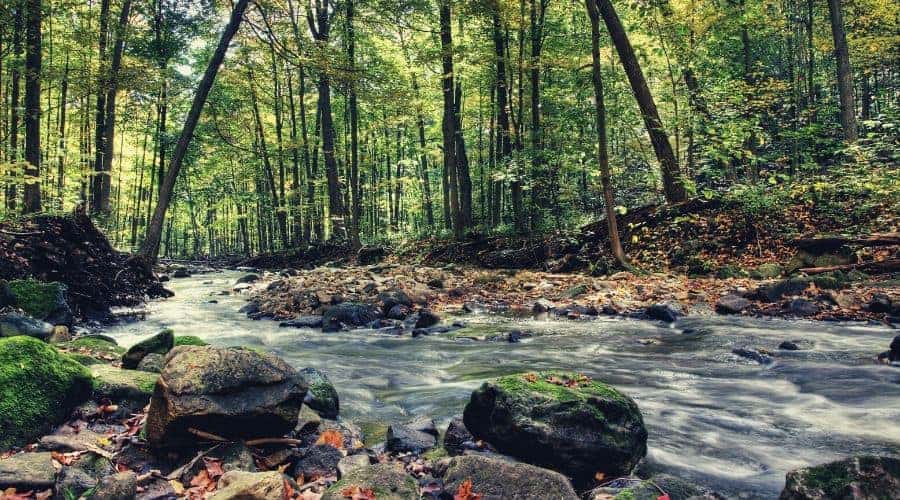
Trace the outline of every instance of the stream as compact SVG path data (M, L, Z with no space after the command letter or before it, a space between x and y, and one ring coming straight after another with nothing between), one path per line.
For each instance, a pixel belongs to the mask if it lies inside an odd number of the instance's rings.
M606 318L589 321L519 319L480 315L464 317L469 327L453 336L400 337L363 330L335 333L279 327L275 321L252 321L238 311L247 298L239 295L219 296L221 290L229 290L241 273L229 271L174 280L166 284L177 294L171 299L149 303L147 320L120 324L105 331L126 347L169 326L179 335L195 335L212 344L257 346L281 356L296 367L317 367L327 374L339 392L342 417L357 423L404 421L414 415L428 415L444 426L452 416L461 414L472 390L489 377L546 369L578 371L622 389L637 401L649 431L648 462L653 470L670 473L716 489L731 498L776 498L790 469L858 454L900 454L900 368L874 364L871 357L887 348L896 332L885 327L715 316L688 317L669 327L654 322ZM775 363L764 365L732 355L731 349L747 346L776 352ZM481 337L516 329L536 334L516 344L459 337L463 335ZM778 352L777 347L783 340L804 341L804 350Z

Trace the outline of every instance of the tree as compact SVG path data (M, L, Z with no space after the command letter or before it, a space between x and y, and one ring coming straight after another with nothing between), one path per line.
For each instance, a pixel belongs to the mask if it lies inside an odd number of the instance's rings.
M611 172L609 164L605 102L601 70L600 47L599 15L596 0L585 0L591 24L592 56L592 80L595 99L595 109L598 141L597 158L600 169L605 211L609 235L610 245L613 255L620 264L627 265L627 263L618 232L614 197L611 180Z
M41 212L40 170L41 162L40 126L41 110L40 100L41 94L41 75L42 53L41 22L42 16L40 0L28 0L25 7L26 13L26 50L25 73L25 114L24 118L25 130L25 180L23 213Z
M459 200L459 185L456 135L454 71L453 56L453 43L451 27L451 9L450 0L439 0L440 35L441 45L443 109L442 127L444 167L449 189L447 193L454 235L457 239L462 239L464 232L464 227Z
M855 142L858 137L857 125L854 105L855 105L852 73L849 58L849 52L844 27L841 0L828 0L832 33L834 42L837 73L837 82L839 91L840 113L840 120L844 137L847 142Z
M141 249L140 254L148 265L155 262L158 254L166 212L172 197L175 184L190 143L192 139L203 108L220 67L225 57L231 40L237 32L248 4L250 0L238 0L234 6L228 23L225 27L215 51L198 86L168 170L161 184L160 195L150 223L147 228L147 233Z
M659 116L657 108L627 34L612 4L612 0L597 0L599 12L602 17L616 49L638 104L655 153L661 167L663 186L666 200L670 203L677 203L685 200L687 196L677 161Z

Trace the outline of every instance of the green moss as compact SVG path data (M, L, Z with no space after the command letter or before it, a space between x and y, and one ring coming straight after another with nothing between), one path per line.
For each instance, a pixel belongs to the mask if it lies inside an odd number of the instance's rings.
M388 427L386 424L379 422L359 422L358 426L362 432L364 445L371 446L385 441Z
M56 282L41 282L30 279L25 280L16 280L9 282L9 288L16 298L18 306L31 316L42 319L59 309L60 303L65 301L66 286Z
M87 399L90 395L91 377L86 368L71 358L61 353L55 348L39 340L27 337L0 338L0 449L23 445L42 434L65 419L73 407Z
M547 395L561 402L580 401L585 401L592 396L624 402L629 400L617 390L603 383L592 380L587 383L579 383L578 387L572 388L562 385L555 384L547 381L550 377L555 377L563 381L570 380L579 380L580 376L574 373L558 372L536 372L534 377L526 379L526 375L521 374L503 377L496 380L496 384L506 391L513 393L529 391Z
M849 473L846 463L840 462L835 462L820 466L809 468L806 474L805 482L811 489L820 489L828 495L837 493L854 479Z
M187 345L188 346L205 346L209 345L208 343L196 336L187 335L185 336L176 336L174 340L174 345L177 346Z
M624 489L626 490L623 490L614 497L615 500L635 500L635 497L633 492L629 489Z
M436 446L423 454L422 457L426 460L434 461L450 456L446 449L442 446Z
M116 402L133 402L141 406L148 401L154 390L159 374L134 370L128 370L106 365L93 365L90 369L93 376L93 387L95 395L108 398Z
M88 336L75 339L71 341L59 344L59 347L66 349L75 350L83 349L86 350L116 355L120 355L125 352L125 349L112 342L99 337L94 337Z

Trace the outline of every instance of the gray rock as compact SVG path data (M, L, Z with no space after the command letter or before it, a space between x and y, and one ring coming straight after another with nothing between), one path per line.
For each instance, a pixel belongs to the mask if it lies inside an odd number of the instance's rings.
M857 500L900 500L900 458L871 456L858 456L821 465L794 470L787 473L785 487L780 496L780 500L827 500L834 499Z
M122 358L122 367L128 369L133 369L137 368L140 362L147 354L154 353L165 355L174 347L174 332L170 329L166 329L153 336L136 344L126 351Z
M218 481L218 490L208 499L221 500L266 500L290 498L288 491L289 485L292 489L296 486L291 479L281 473L276 471L251 473L253 472L232 471L224 474Z
M33 453L20 453L5 459L0 460L0 489L15 488L19 491L25 491L34 490L41 491L52 488L56 482L57 471L50 452L37 452Z
M750 301L743 297L734 294L730 294L720 298L715 305L715 310L720 314L740 314L750 307Z
M874 294L866 307L871 313L889 313L892 309L892 302L889 296L885 294Z
M742 348L733 348L732 353L738 356L755 361L761 364L769 364L773 362L773 358L768 354L755 349L740 347Z
M418 317L414 326L414 328L418 329L423 328L428 328L436 325L440 322L440 318L438 315L427 309L424 309L418 312Z
M315 368L308 367L299 371L306 380L308 390L304 402L306 405L316 411L321 417L329 419L335 419L338 417L340 408L338 394L335 388L325 373Z
M816 315L819 311L819 306L808 300L800 298L789 301L788 308L791 314L802 317Z
M137 475L133 472L129 471L127 472L122 472L104 477L98 483L91 498L93 500L131 500L135 498L137 490Z
M378 299L381 303L383 311L386 313L397 305L401 305L410 308L413 306L413 302L407 293L401 290L391 290L378 294Z
M553 471L522 463L515 463L497 458L473 455L450 458L441 467L445 491L454 492L466 481L471 481L473 492L481 493L483 500L531 500L536 499L577 500L578 497L566 477Z
M249 273L242 276L236 280L235 284L245 284L254 283L260 280L260 275L253 273Z
M324 477L330 476L336 474L338 470L338 465L342 458L344 458L342 452L333 446L324 444L310 447L295 464L293 476L297 477L302 474L305 478Z
M90 365L90 370L94 380L94 399L106 398L118 404L127 406L133 410L140 410L149 402L159 375L155 373L136 370L127 370L104 364Z
M488 442L500 452L530 463L559 471L573 478L577 484L589 484L598 471L609 477L626 476L646 453L647 432L638 406L632 399L606 384L569 374L544 372L535 374L507 376L485 383L473 393L464 411L464 425L474 437ZM553 384L552 380L575 383L575 387Z
M456 417L451 420L444 435L443 445L448 454L452 456L461 455L466 449L475 449L475 439L472 435L466 428L462 418Z
M36 319L26 315L14 312L0 313L0 336L4 337L21 336L27 336L47 341L53 333L54 329L52 324Z
M434 426L433 421L429 421L432 427L423 426L421 421L417 421L406 424L393 424L388 427L386 439L386 451L401 452L421 453L435 446L437 433L428 432Z
M247 446L242 442L234 442L232 443L224 443L209 452L206 456L210 458L220 460L223 472L235 471L256 472L257 469L253 454ZM199 460L194 463L192 467L188 468L182 475L180 479L185 486L205 467L203 460Z
M170 352L153 396L147 416L147 440L153 447L174 446L193 443L196 438L187 430L193 426L223 437L235 439L282 436L295 428L307 389L305 378L284 361L273 355L243 348L219 348L208 346L178 346Z
M646 309L645 313L648 318L669 323L674 323L681 314L669 304L654 304Z
M343 477L358 469L371 465L371 461L368 455L363 453L351 455L341 458L337 465L337 467L339 478Z
M354 327L361 327L381 317L381 312L372 306L367 304L347 302L329 307L323 315L323 325L327 326L335 322Z
M323 324L323 320L322 316L300 316L302 317L284 321L279 323L279 327L296 328L321 328Z
M664 474L660 474L653 476L647 480L643 481L636 485L620 490L618 494L625 498L632 498L635 500L656 500L660 495L660 488L669 495L670 500L687 500L690 498L700 497L708 493L704 489L696 485L676 477Z
M84 454L70 466L62 467L57 476L54 491L57 497L65 499L74 498L79 498L82 494L96 486L100 478L117 473L115 468L109 460L92 453Z
M391 463L385 463L355 469L343 477L326 491L321 500L346 500L341 491L350 486L358 486L362 489L371 489L376 492L378 500L420 500L419 489L416 480L396 465Z
M137 370L155 373L160 373L163 368L165 360L165 355L157 353L149 353L140 361L137 367Z
M402 304L395 304L391 309L386 312L386 318L394 320L403 320L407 318L411 312L410 307Z

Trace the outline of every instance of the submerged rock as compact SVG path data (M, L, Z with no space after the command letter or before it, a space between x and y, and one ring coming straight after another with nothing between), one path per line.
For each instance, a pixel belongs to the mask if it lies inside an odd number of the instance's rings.
M422 329L431 327L437 325L440 321L440 317L428 309L424 309L418 312L418 316L415 323L414 328L418 329Z
M817 500L840 499L865 500L900 500L900 458L871 456L859 456L816 466L794 470L787 473L785 487L780 496L780 500Z
M323 320L322 316L300 316L302 317L284 321L279 323L279 327L292 328L321 328L323 324Z
M147 417L147 441L155 447L172 446L194 442L194 436L187 430L194 427L227 438L279 437L294 429L307 389L305 378L284 361L273 355L243 348L227 348L180 346L169 352L164 369L154 391Z
M321 417L329 419L336 419L339 414L339 399L337 391L325 373L315 368L308 367L299 371L306 380L308 388L304 401L306 405L316 411Z
M880 354L879 354L878 358L885 361L894 363L895 362L900 362L900 335L895 336L890 345L890 349Z
M609 386L574 374L551 373L506 376L484 384L474 392L464 411L465 426L475 438L485 440L501 452L533 464L551 468L570 476L578 483L589 483L599 471L609 477L626 476L646 453L647 432L637 405L632 399Z
M755 349L740 347L742 348L733 348L732 353L738 356L755 361L761 364L769 364L773 362L773 358L767 353Z
M538 499L575 500L579 498L566 477L557 472L522 463L516 463L498 458L474 455L467 455L448 459L440 465L446 491L453 493L466 481L471 481L472 491L482 495L483 500L527 500Z
M670 323L674 323L679 318L680 314L675 308L668 304L654 304L646 309L645 313L648 318Z
M29 337L20 336L0 339L0 435L0 449L5 450L14 446L23 446L65 420L76 406L88 399L91 393L91 376L87 369L68 356L60 353L57 349L39 340Z
M396 465L391 463L385 463L355 469L346 474L326 491L321 500L347 500L342 492L345 488L356 486L363 490L371 489L378 500L420 500L419 489L416 480Z
M165 329L155 335L136 344L129 349L122 357L122 367L128 369L135 369L147 354L154 353L165 355L173 348L175 339L174 332L170 329Z

